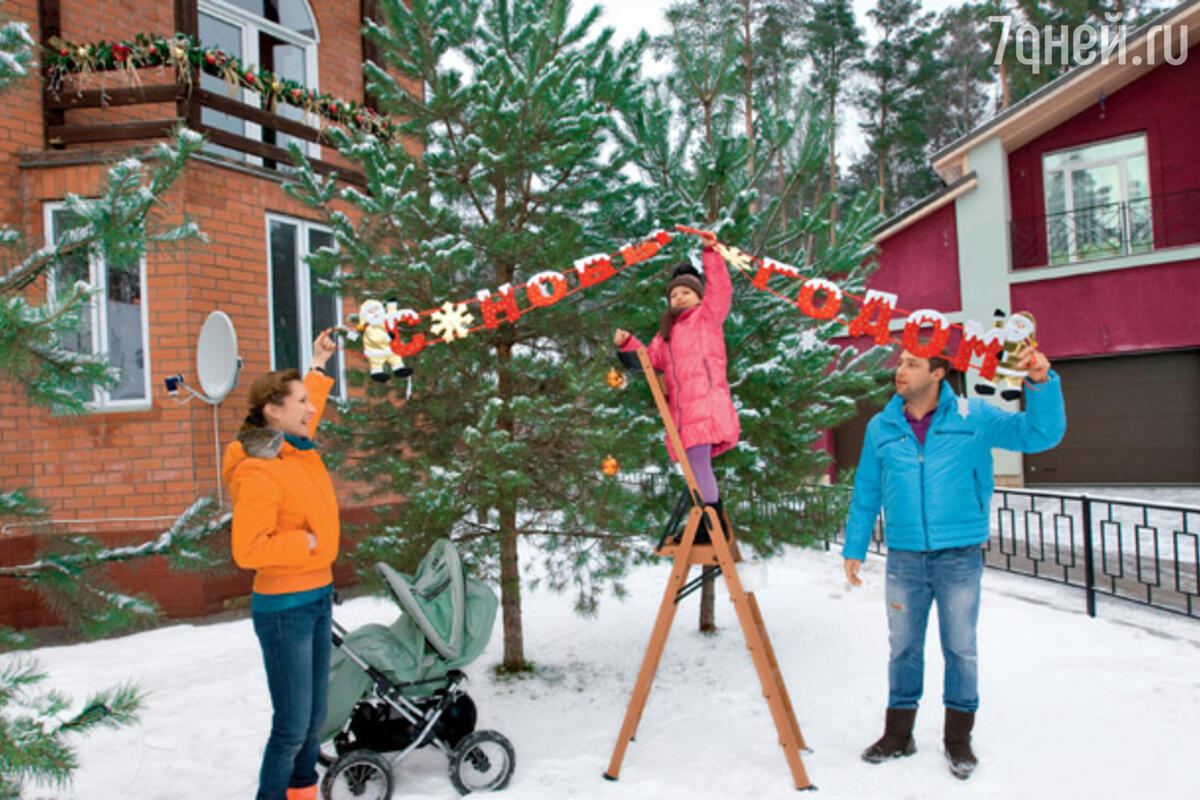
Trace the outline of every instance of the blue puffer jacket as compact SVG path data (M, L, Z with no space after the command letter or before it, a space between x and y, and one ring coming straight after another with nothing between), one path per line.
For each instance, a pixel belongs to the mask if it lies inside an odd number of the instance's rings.
M887 547L898 550L929 551L984 543L988 539L990 498L994 487L992 447L1030 453L1048 449L1060 443L1066 428L1061 382L1052 370L1047 381L1026 389L1026 412L1009 413L980 398L959 398L945 382L924 445L920 445L903 413L904 400L897 394L868 424L845 532L844 558L863 559L880 509L884 509Z

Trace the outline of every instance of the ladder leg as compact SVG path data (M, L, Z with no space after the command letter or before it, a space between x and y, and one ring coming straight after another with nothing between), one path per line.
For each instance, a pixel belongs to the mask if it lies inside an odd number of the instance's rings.
M680 549L676 554L671 575L664 592L656 622L652 632L609 766L603 776L610 780L617 780L626 748L635 735L669 634L677 606L675 596L685 583L691 566L688 562L692 543L699 525L699 513L693 512L690 517Z
M714 542L714 546L728 589L766 700L797 789L807 789L812 787L799 753L804 745L780 672L774 663L774 655L753 595L745 592L735 566L731 549L721 536Z

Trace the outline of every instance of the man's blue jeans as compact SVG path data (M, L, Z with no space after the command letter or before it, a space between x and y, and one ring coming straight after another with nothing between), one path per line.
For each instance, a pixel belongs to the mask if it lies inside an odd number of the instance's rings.
M931 602L937 601L941 645L945 662L943 702L947 708L970 713L978 709L978 665L976 639L983 560L981 546L975 545L927 552L887 550L886 595L890 647L888 708L916 709L923 694L925 634Z
M256 800L285 800L288 788L308 787L318 782L316 767L320 743L319 739L327 708L327 694L331 652L331 598L325 598L286 610L253 613L254 628L261 645L273 710L272 727L263 758Z

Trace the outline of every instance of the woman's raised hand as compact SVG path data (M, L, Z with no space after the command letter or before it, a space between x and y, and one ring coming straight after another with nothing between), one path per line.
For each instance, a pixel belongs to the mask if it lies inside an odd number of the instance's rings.
M617 329L615 332L613 342L618 347L622 347L628 340L631 334L623 329Z
M333 328L327 328L320 333L314 342L312 364L323 368L328 360L336 350L336 343L332 336Z

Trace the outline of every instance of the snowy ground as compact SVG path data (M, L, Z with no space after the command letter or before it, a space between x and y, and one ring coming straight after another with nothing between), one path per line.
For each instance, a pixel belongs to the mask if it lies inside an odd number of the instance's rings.
M1200 622L1112 601L1103 602L1098 620L1087 618L1079 591L987 570L980 628L982 705L975 740L982 767L964 784L948 775L940 745L941 654L932 635L927 650L928 701L917 722L917 756L877 767L862 763L857 753L879 734L886 697L886 631L882 598L882 560L870 557L862 590L847 589L836 553L802 551L768 563L742 565L743 582L756 593L811 753L803 759L821 798L1159 798L1197 796L1200 776L1191 758L1200 711ZM507 683L492 679L489 667L500 659L500 631L470 671L481 726L503 730L517 746L517 772L506 797L531 800L657 798L792 798L796 795L751 663L723 587L718 594L718 636L709 639L694 632L698 596L689 599L678 617L636 740L629 747L618 783L602 780L660 600L668 569L664 565L642 569L630 577L628 601L607 600L594 620L575 617L566 598L540 591L525 593L526 653L540 665L540 677ZM99 732L79 744L82 766L71 791L31 790L27 797L63 800L237 800L253 797L257 765L270 718L267 692L250 620L201 626L179 625L110 641L39 650L54 686L81 700L89 689L132 677L150 694L141 725L132 729ZM453 798L443 756L423 750L397 767L397 798ZM364 597L337 608L336 617L350 627L394 618L393 605Z

